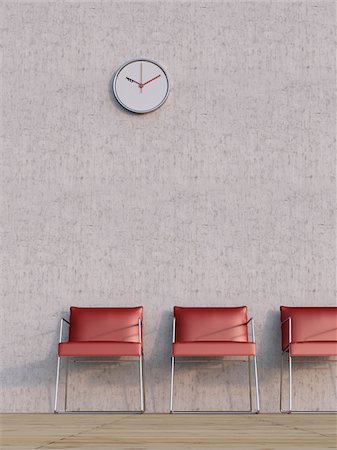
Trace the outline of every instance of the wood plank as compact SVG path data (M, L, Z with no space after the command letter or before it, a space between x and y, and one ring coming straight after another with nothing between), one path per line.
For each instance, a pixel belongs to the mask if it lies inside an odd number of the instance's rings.
M337 449L337 415L283 415L279 414L241 415L195 415L179 414L175 415L163 414L127 415L99 415L87 414L83 415L23 414L0 414L2 431L1 436L1 450L64 449L104 449L143 450L230 449L261 450L300 449Z

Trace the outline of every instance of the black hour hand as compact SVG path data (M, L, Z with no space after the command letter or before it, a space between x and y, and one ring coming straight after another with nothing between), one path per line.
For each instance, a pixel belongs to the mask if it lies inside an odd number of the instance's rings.
M129 82L138 84L139 86L140 83L128 77L125 78L129 81Z

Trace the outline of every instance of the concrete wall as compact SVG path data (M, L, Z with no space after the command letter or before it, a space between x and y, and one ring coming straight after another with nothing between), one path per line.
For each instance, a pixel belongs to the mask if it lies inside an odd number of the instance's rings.
M262 411L278 410L280 337L278 305L335 305L336 299L335 232L335 115L336 111L335 8L334 1L272 2L139 1L135 2L4 2L2 6L2 40L4 45L2 85L3 137L3 199L4 251L1 335L3 396L1 402L2 411L52 411L59 319L72 305L93 306L145 305L145 355L147 411L168 411L171 321L172 305L247 305L256 319ZM139 55L150 58L166 66L173 86L168 100L158 112L139 116L125 112L111 99L110 86L114 71L124 62ZM177 407L223 408L247 406L244 373L237 362L233 367L219 364L182 366L177 369ZM68 408L131 408L139 404L133 388L136 366L85 365L71 368ZM295 406L333 408L336 377L335 366L308 364L296 370Z

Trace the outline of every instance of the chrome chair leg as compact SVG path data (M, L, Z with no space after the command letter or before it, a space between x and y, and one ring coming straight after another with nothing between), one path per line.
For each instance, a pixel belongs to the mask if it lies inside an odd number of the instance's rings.
M60 369L60 363L61 359L60 356L58 356L57 365L56 379L55 392L54 413L57 413L57 409L58 393L59 387Z
M170 394L170 413L174 412L173 411L173 398L174 380L174 369L175 359L172 355L171 362L171 377Z
M253 409L252 400L252 388L251 371L251 363L250 356L248 356L247 359L248 363L248 367L249 383L249 395L250 407L250 411L254 410Z
M288 362L289 375L288 386L288 392L289 396L288 401L288 410L284 410L282 409L283 401L283 389L284 379L283 381L284 375L284 358L285 352L281 352L281 363L280 384L280 412L283 413L291 413L292 407L292 357L287 352Z
M66 358L66 368L65 385L65 412L67 411L67 407L68 393L68 382L69 364L69 358Z
M283 412L282 408L282 404L283 388L283 351L281 354L281 363L280 380L280 395L279 408L280 412Z
M289 413L291 413L292 409L292 358L288 353L289 363Z
M257 366L257 359L256 354L254 357L253 355L254 369L255 382L256 396L256 413L259 413L260 409L259 389L258 379Z
M144 412L145 407L144 394L143 374L143 355L140 355L139 360L139 366L140 384L140 408L141 412Z

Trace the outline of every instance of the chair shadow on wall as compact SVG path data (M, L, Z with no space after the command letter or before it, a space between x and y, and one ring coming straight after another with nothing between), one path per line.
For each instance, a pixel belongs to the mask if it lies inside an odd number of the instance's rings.
M43 340L50 339L50 348L46 358L2 369L1 372L1 377L6 383L9 388L24 390L30 398L29 402L33 405L38 403L38 399L34 398L34 390L40 397L47 396L45 403L46 407L37 406L42 411L46 409L52 412L54 404L55 383L56 379L57 351L59 339L59 329L61 317L69 319L69 310L64 310L55 317L55 326L53 330L41 333L37 332L31 339L35 348ZM105 384L107 389L116 388L119 395L118 402L128 405L130 402L130 386L125 380L128 376L132 377L134 388L138 390L138 367L136 362L132 361L120 365L120 370L116 370L116 365L108 363L108 369L103 368L103 363L98 365L98 370L102 370L102 375L97 375L95 370L89 371L85 384L89 383L88 389L96 387L100 379L103 385L107 378L110 382ZM68 394L72 391L76 398L76 383L72 382L71 379L75 380L82 368L79 364L69 363ZM63 361L59 397L59 403L62 407L64 389L65 373L65 361ZM68 340L68 327L64 326L63 337L64 341ZM104 386L100 386L102 393L102 398L104 395ZM90 364L89 368L93 369L94 364ZM80 408L82 405L75 405ZM70 376L73 371L73 377Z
M67 317L67 311L62 311L62 312L56 320L55 318L55 329L44 332L37 332L29 338L34 344L34 348L38 348L41 341L47 339L49 340L48 336L52 336L50 349L46 357L42 359L2 369L1 372L1 378L5 380L7 386L15 388L20 388L28 391L26 396L30 396L30 403L34 404L34 400L29 390L37 386L42 386L44 391L48 393L48 402L49 408L51 411L54 400L53 395L53 389L50 387L55 385L55 379L57 356L57 346L59 339L59 321L61 317Z
M281 352L281 341L280 318L280 314L279 310L271 309L266 313L265 321L260 338L258 339L257 348L258 366L259 372L260 392L262 408L265 403L264 398L267 400L267 395L264 396L265 387L269 392L273 392L273 394L268 394L268 399L267 404L275 403L278 406L280 389L280 374ZM259 323L259 318L256 316L256 323ZM268 384L273 383L269 390L268 388Z
M30 398L25 400L33 405L37 403L33 395L32 390L37 386L42 387L42 391L48 392L48 405L50 405L50 410L52 410L52 403L53 401L50 386L55 382L55 378L50 369L52 364L56 365L56 357L51 350L45 358L32 362L25 363L1 369L0 375L3 381L3 389L7 388L21 391L18 395ZM32 339L34 339L35 343L41 338L45 338L52 333L50 332L36 334Z
M151 353L148 350L146 344L146 337L148 334L146 324L146 310L145 313L144 336L145 343L144 350L144 378L145 394L147 409L150 404L150 408L155 410L155 406L158 402L158 397L162 394L164 405L167 405L167 411L169 408L169 391L170 369L171 346L172 338L172 328L173 312L169 310L163 311L159 320L155 331L156 335L153 341L153 347ZM165 382L165 388L162 392L163 379ZM149 373L151 373L151 380L148 379Z

